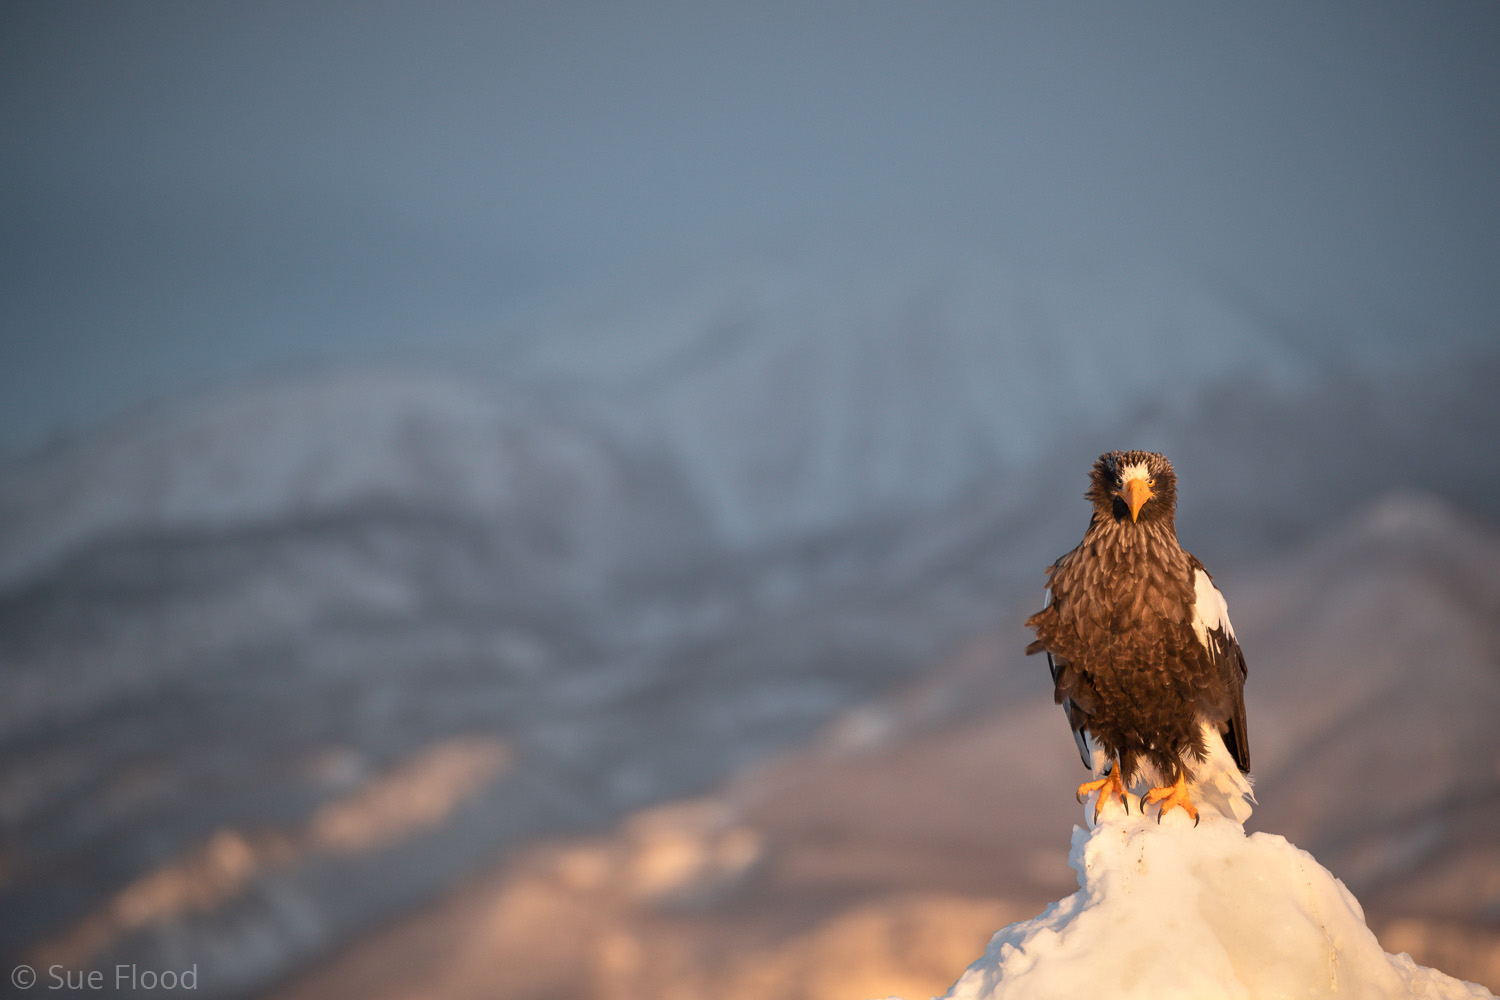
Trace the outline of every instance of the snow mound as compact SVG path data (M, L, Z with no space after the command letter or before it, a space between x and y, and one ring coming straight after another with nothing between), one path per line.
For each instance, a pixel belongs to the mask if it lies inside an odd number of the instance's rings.
M1491 998L1486 989L1416 964L1407 954L1387 955L1366 923L1360 904L1336 877L1283 837L1264 833L1247 834L1240 824L1206 810L1197 829L1179 810L1157 823L1155 815L1107 818L1091 832L1075 827L1069 864L1078 872L1079 891L1030 920L1008 926L994 935L983 958L971 965L947 994L947 1000L1075 998L1103 994L1118 1000L1188 998L1196 1000L1337 996L1343 998Z

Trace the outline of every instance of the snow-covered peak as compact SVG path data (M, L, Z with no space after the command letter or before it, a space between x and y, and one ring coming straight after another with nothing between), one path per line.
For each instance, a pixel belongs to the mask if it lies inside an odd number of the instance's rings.
M715 546L748 549L880 519L928 515L979 489L987 493L998 518L1039 506L1038 477L1127 441L1182 454L1200 496L1220 477L1224 497L1241 497L1262 475L1266 440L1277 439L1277 470L1326 470L1328 453L1362 455L1341 432L1328 441L1311 432L1329 423L1294 407L1337 371L1365 396L1381 399L1358 376L1386 347L1341 352L1335 336L1290 335L1262 311L1177 272L1146 267L1046 268L991 261L933 262L848 273L745 272L645 305L606 307L589 319L553 318L495 372L370 365L271 375L159 402L0 470L0 585L12 583L103 537L221 530L380 505L505 519L518 504L605 522L621 504L655 502L695 511ZM1285 528L1283 511L1259 504L1239 520ZM1315 497L1297 496L1298 510L1320 511ZM1446 447L1466 455L1471 446L1456 438ZM1380 414L1360 404L1361 426ZM629 476L651 496L619 486ZM1228 441L1244 453L1225 463Z
M220 530L374 504L503 516L513 503L550 505L561 495L595 517L614 495L621 459L645 453L664 464L644 477L683 485L726 543L747 546L901 512L932 509L996 472L1015 473L1051 454L1061 437L1152 413L1187 419L1207 386L1241 374L1272 390L1296 387L1315 374L1308 356L1202 286L1170 273L1146 270L1056 271L981 263L887 269L842 276L750 273L707 284L656 307L611 311L601 319L556 322L499 373L372 365L275 374L164 400L0 470L0 582L14 580L97 538L118 534Z
M1310 855L1276 834L1248 834L1233 821L1207 811L1197 828L1178 812L1158 824L1153 817L1112 818L1090 831L1075 827L1069 863L1078 873L1079 891L1031 919L997 931L983 956L962 975L947 995L948 1000L1046 1000L1104 995L1120 1000L1248 1000L1273 997L1422 998L1453 1000L1493 996L1482 987L1415 964L1408 955L1387 955L1366 923L1360 903Z
M891 267L835 277L750 273L630 321L585 326L541 342L522 368L548 385L589 386L592 398L612 401L611 423L637 427L652 440L666 440L728 540L746 545L785 533L814 531L874 513L918 509L941 503L984 476L1021 470L1048 456L1067 435L1121 427L1145 414L1187 421L1208 388L1239 376L1270 392L1292 392L1320 376L1313 356L1204 286L1177 273L1150 268L1046 269L980 261L958 266Z
M575 533L626 515L652 498L628 494L627 479L665 496L676 484L643 453L625 455L593 427L554 412L546 402L494 377L436 369L355 366L273 374L148 405L116 422L0 469L0 583L11 582L98 538L122 534L197 535L371 508L449 513L496 521L540 510Z

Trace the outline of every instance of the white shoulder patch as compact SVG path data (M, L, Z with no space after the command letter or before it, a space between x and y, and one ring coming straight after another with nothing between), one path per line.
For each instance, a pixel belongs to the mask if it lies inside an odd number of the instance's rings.
M1213 630L1221 629L1233 639L1234 633L1228 614L1225 600L1206 572L1198 568L1195 572L1195 599L1193 627L1198 639L1205 649L1217 654L1218 650L1212 645L1209 633Z

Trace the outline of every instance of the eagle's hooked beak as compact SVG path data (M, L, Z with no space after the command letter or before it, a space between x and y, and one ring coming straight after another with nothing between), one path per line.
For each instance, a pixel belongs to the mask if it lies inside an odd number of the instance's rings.
M1129 507L1133 523L1137 521L1139 512L1144 503L1154 495L1144 478L1131 478L1124 486L1121 494Z

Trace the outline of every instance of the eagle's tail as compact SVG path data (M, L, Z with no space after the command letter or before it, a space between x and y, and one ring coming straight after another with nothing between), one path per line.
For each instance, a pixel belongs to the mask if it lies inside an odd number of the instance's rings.
M1207 758L1193 767L1189 790L1196 802L1242 824L1251 816L1255 802L1251 777L1240 770L1216 726L1205 723L1203 734L1204 742L1208 750Z

